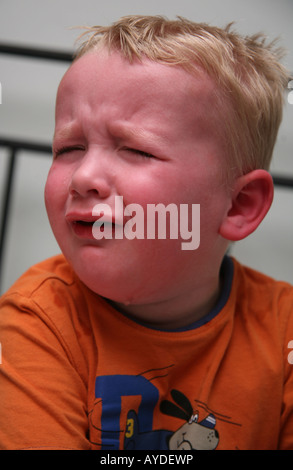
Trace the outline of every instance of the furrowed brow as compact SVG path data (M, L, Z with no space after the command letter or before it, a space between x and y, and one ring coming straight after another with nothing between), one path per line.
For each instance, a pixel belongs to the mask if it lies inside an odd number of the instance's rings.
M70 123L63 126L58 129L56 129L53 139L56 140L63 140L68 139L72 137L76 136L80 134L80 130L77 124Z
M126 141L130 140L133 141L146 141L158 145L164 142L163 138L154 133L138 127L133 128L127 125L117 123L110 125L109 130L112 135Z

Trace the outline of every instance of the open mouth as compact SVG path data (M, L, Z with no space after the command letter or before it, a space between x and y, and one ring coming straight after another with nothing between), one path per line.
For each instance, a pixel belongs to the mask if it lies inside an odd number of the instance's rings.
M106 214L102 211L97 214L94 214L89 211L77 211L73 210L66 213L65 218L72 231L80 238L95 240L122 238L121 233L123 230L123 220L116 220L112 214Z
M74 222L74 224L79 225L85 227L93 227L93 223L94 225L95 221L88 221L82 220L78 220ZM103 225L102 223L101 226Z
M111 222L108 222L96 220L95 222L92 222L92 227L94 223L95 224L95 228L100 230L100 232L104 232L105 230L109 230L114 231L115 229L115 224Z
M97 236L97 231L100 235L105 233L105 238L113 238L115 233L115 225L113 222L103 221L99 222L99 220L76 220L72 222L72 227L77 236L84 238L97 239L104 238L100 236Z
M94 222L95 221L88 221L78 220L73 223L80 224L86 226L92 226Z

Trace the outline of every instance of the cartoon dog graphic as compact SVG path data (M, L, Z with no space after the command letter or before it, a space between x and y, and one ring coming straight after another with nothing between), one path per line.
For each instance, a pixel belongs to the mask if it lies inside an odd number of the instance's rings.
M184 420L184 424L174 432L166 430L153 430L146 432L140 432L138 418L134 410L130 410L127 417L127 423L123 449L158 450L215 450L219 441L219 432L215 429L216 423L215 415L211 414L198 423L198 414L193 414L193 409L188 399L184 394L177 390L171 390L171 396L175 403L168 400L163 400L160 405L160 411L164 414Z
M193 414L193 408L186 396L177 390L171 390L171 396L176 404L173 403L167 400L163 400L160 406L161 412L168 415L182 419L186 421L169 439L169 450L213 450L217 447L219 440L219 436L218 431L215 429L216 421L214 414L209 414L206 418L199 422L198 421L198 414Z

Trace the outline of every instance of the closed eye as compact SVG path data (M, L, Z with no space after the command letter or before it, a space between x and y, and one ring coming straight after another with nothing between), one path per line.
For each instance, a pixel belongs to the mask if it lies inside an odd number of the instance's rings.
M84 150L84 148L79 146L65 146L60 148L59 148L54 151L54 156L56 157L62 154L69 153L73 151L80 150L80 151Z
M152 154L144 151L142 151L134 148L124 147L120 150L126 151L137 154L143 157L150 158L154 158L156 157Z

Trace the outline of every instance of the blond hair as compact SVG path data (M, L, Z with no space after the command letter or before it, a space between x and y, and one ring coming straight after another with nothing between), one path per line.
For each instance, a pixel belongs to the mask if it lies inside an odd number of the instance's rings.
M220 113L221 122L225 122L224 140L229 158L228 162L229 172L244 174L256 168L269 169L278 130L281 122L285 88L288 81L288 72L280 62L283 52L275 47L275 42L266 45L266 38L261 34L248 37L243 37L231 30L231 24L223 29L203 23L196 23L179 17L175 20L169 20L161 16L136 16L125 16L110 26L95 26L87 28L81 37L87 36L77 51L76 60L87 52L102 48L118 51L130 61L148 59L164 64L180 66L191 73L196 73L199 67L213 78L216 89L215 111Z

